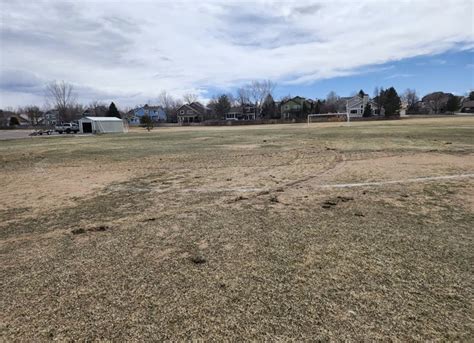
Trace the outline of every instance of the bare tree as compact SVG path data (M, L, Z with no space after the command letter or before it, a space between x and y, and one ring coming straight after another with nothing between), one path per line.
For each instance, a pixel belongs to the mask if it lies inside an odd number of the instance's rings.
M257 111L260 113L262 105L265 99L268 95L272 95L276 85L275 83L269 80L265 80L263 81L253 81L248 85L248 89L250 98L255 105Z
M325 108L329 113L339 112L338 109L340 101L340 97L334 91L330 91L327 96L326 99L325 104Z
M449 98L450 97L446 94L442 92L434 92L424 97L423 100L428 106L432 111L435 114L441 113L443 111L446 104Z
M408 110L412 111L416 111L417 109L417 104L419 100L418 95L417 97L416 90L414 89L406 89L403 95L402 94L402 99L407 105Z
M182 102L178 99L175 98L164 90L159 94L157 99L158 105L162 106L165 110L166 111L174 111L182 105ZM187 100L193 100L192 102L196 101L198 96L192 95L196 97L196 100L190 98Z
M187 93L183 95L183 99L186 104L190 104L198 101L198 97L197 94L191 93Z
M168 91L162 90L164 91L161 91L157 98L157 102L159 106L163 107L167 117L167 121L170 122L176 122L177 118L176 116L176 112L178 108L182 106L182 101L173 97L172 95L167 92ZM190 100L194 100L192 99L187 99Z
M107 104L98 100L94 100L88 105L88 109L91 115L100 117L102 116L106 116L107 114L108 109Z
M71 111L75 104L77 95L74 91L73 85L63 81L59 82L57 81L53 81L46 86L46 93L47 101L51 103L59 113L60 120L64 121L72 119L72 115Z
M238 88L236 94L236 101L237 105L241 108L242 112L244 111L244 107L248 104L249 104L250 100L249 90L247 86L243 86L243 87Z
M27 114L31 124L35 126L40 124L40 119L42 118L43 112L36 106L26 106L23 111Z

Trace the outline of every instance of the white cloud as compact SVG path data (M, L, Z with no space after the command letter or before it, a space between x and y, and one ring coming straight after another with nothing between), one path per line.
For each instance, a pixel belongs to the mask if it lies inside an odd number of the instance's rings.
M280 83L307 83L322 79L359 73L373 66L410 57L434 54L457 48L473 47L472 15L473 5L471 0L365 1L253 1L177 1L173 2L153 1L78 1L74 2L40 1L36 2L0 0L2 9L1 28L1 59L0 70L19 70L45 81L57 79L71 82L88 91L80 95L84 102L94 97L95 92L102 98L117 98L127 105L154 98L163 88L177 95L189 92L200 92L204 98L207 87L228 87L254 79L271 79ZM7 92L15 92L9 88L3 88L0 106L13 105L4 99Z
M414 74L404 73L396 73L391 75L390 75L385 78L387 80L391 79L404 78L408 78L416 76Z

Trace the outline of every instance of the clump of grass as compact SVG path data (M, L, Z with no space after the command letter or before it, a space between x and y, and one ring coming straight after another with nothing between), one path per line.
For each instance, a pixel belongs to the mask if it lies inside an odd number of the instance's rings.
M190 261L195 264L198 265L206 263L208 261L201 255L195 255L191 257L190 256Z

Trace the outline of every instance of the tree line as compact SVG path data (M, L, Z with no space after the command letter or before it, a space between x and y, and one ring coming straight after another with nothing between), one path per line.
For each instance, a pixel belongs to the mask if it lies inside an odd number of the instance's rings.
M253 81L236 89L235 93L224 93L215 95L207 104L209 111L206 119L222 119L234 108L243 111L251 109L257 117L265 119L279 119L281 115L281 104L295 98L290 95L280 97L278 101L274 100L275 83L269 80ZM113 102L108 105L99 101L94 101L85 106L77 102L77 94L73 85L63 81L53 81L46 86L46 104L42 110L37 106L18 107L15 112L19 114L26 114L33 126L39 124L47 108L56 110L61 121L73 121L85 113L95 116L125 117L131 108L126 108L120 111ZM386 88L376 87L371 100L380 108L384 107L386 117L398 114L403 101L407 112L412 114L428 112L433 113L455 112L459 109L463 98L450 93L436 92L426 95L420 99L415 89L407 89L403 94L399 95L394 87ZM297 119L305 119L308 114L340 113L346 111L347 98L342 98L336 92L332 91L323 99L303 101L302 106L293 116ZM184 94L181 98L177 98L166 91L161 91L153 102L162 107L166 114L169 122L177 122L177 110L184 104L191 104L198 101L198 95L193 93ZM372 116L372 109L369 102L364 110L364 117ZM1 111L0 116L0 126L5 126L5 111ZM361 90L352 94L364 97L365 92ZM468 98L474 101L474 92L470 92ZM11 125L20 124L12 121ZM16 117L9 120L18 121Z

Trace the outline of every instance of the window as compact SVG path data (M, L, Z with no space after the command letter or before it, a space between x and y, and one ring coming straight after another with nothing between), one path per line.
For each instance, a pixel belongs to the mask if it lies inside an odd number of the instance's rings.
M180 110L180 114L184 115L183 114L186 112L184 110Z

